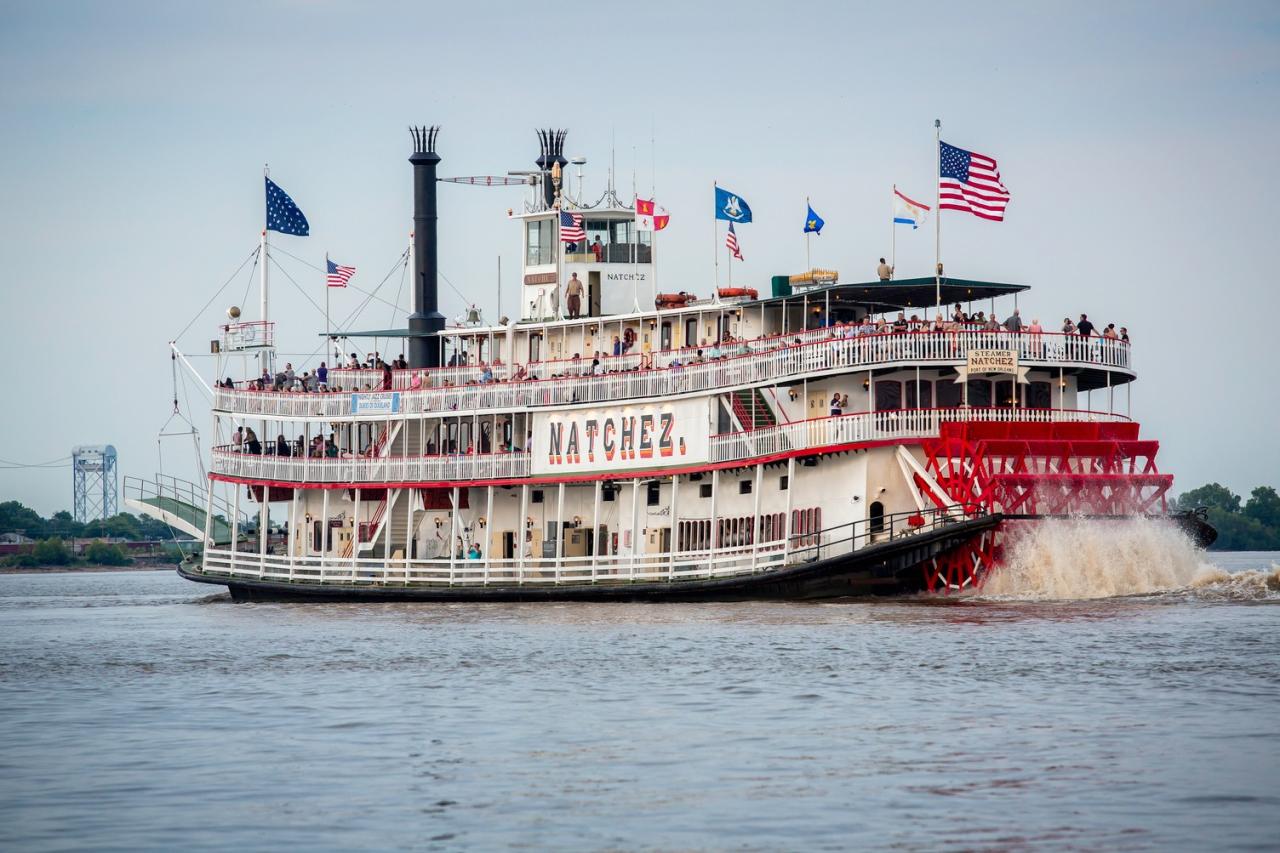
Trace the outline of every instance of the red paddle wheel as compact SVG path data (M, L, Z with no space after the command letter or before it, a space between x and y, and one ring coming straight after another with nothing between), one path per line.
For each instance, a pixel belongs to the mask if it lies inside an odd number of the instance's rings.
M1164 511L1173 476L1159 473L1155 464L1158 441L1139 439L1138 423L979 423L943 423L939 437L922 441L928 471L942 488L969 513L981 511L1030 516L1063 515L1128 516ZM1001 531L982 535L932 561L924 570L929 591L975 588L999 559Z

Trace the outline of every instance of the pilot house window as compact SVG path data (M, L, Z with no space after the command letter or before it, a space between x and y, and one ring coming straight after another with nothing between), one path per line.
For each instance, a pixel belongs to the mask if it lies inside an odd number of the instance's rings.
M552 220L547 219L526 222L527 245L526 265L532 266L550 264L555 263L556 259Z

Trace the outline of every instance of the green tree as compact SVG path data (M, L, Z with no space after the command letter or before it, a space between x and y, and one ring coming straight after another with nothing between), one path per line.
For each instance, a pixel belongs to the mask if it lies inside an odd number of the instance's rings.
M96 541L91 543L86 547L84 556L87 562L94 565L119 566L130 564L133 560L117 545Z
M69 512L63 510L55 513L44 525L44 531L41 538L46 538L52 536L59 536L65 538L74 538L84 535L86 525L75 520Z
M72 561L72 555L60 538L55 537L40 541L35 546L31 554L37 565L69 565Z
M0 502L0 532L21 532L33 538L42 538L46 527L46 522L39 514L17 501Z
M1280 496L1272 486L1259 486L1254 488L1248 501L1244 506L1243 514L1255 520L1264 526L1272 528L1280 528Z
M1177 499L1176 504L1179 509L1192 509L1202 506L1218 509L1228 513L1239 513L1241 508L1240 504L1241 498L1225 487L1215 482L1184 493Z

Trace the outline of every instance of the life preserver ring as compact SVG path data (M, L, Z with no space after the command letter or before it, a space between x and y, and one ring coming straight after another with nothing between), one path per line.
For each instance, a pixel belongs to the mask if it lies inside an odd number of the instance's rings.
M720 288L718 291L720 297L725 298L745 296L753 300L758 298L758 292L755 288L737 287L729 287L727 288Z

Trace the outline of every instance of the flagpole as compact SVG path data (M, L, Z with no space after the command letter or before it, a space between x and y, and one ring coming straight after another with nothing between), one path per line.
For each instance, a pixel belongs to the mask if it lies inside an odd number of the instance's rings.
M805 240L806 244L806 272L811 272L812 269L810 253L811 241L811 233L808 228L808 223L806 218ZM810 198L806 196L806 217L810 207Z
M713 301L719 302L719 287L718 254L719 249L718 232L718 222L714 208L716 193L718 186L713 180L713 254L715 266L715 284L713 288Z
M935 266L936 314L940 314L942 265L940 259L940 226L941 218L940 195L941 154L940 143L940 119L935 119L935 164L936 168L935 187Z
M325 291L326 295L325 316L325 333L327 338L331 336L330 313L330 288L328 282L327 274L329 261L329 257L326 251L326 270Z
M263 335L267 334L269 318L269 304L268 291L269 285L268 262L268 248L267 229L264 222L264 227L261 233L260 250L260 318L263 325ZM260 366L265 373L270 367L270 350L265 348L261 351ZM264 187L269 175L269 166L264 163Z
M891 231L891 251L890 266L892 272L896 267L896 183L893 186L893 195L891 195L891 215L890 219Z

